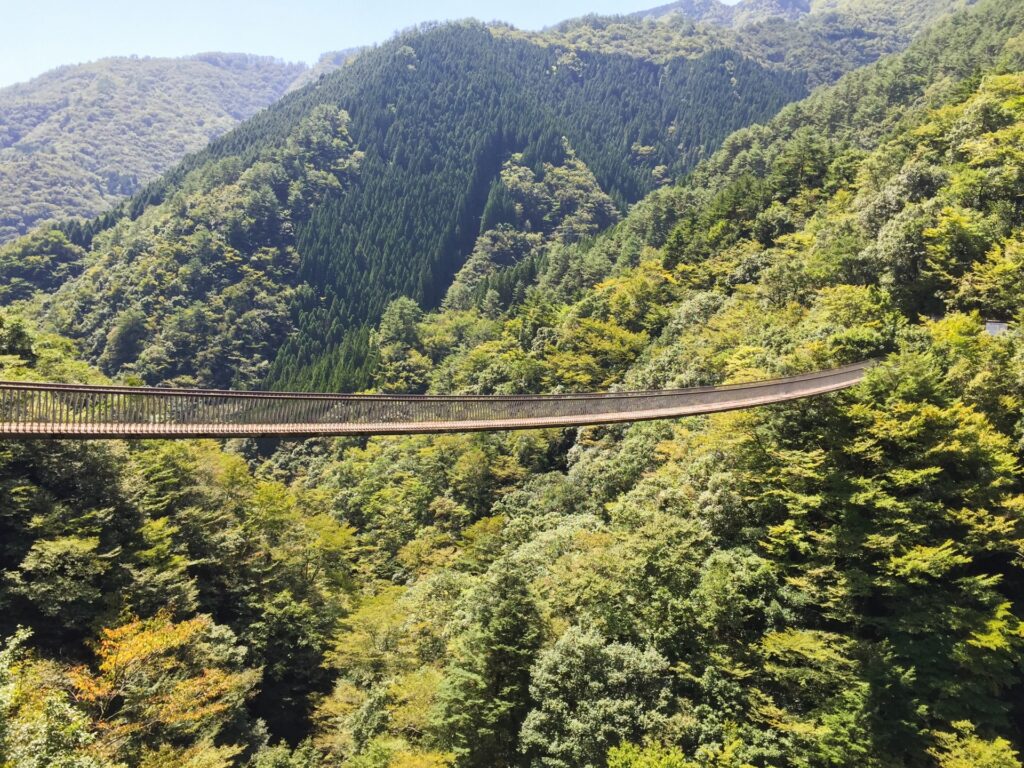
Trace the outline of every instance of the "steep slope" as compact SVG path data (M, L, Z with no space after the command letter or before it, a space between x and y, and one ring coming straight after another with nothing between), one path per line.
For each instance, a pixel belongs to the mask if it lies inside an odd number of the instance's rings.
M15 759L70 757L99 768L164 764L306 768L556 766L624 768L1021 766L1024 552L1024 331L1024 7L1015 0L985 0L894 57L786 109L768 124L742 130L682 185L652 192L604 236L574 240L573 233L608 221L609 201L572 154L534 169L515 156L503 165L494 209L442 311L425 314L408 298L391 303L374 333L379 388L487 391L681 385L745 380L873 356L885 359L859 390L822 399L715 417L584 430L309 442L281 448L252 475L245 462L204 442L131 446L22 441L0 445L1 634L20 632L0 650L0 752ZM97 375L66 361L67 344L2 318L0 360L3 376L80 379ZM982 316L1016 318L1018 326L999 337L984 333ZM503 275L514 288L502 305Z
M895 27L904 34L912 34L920 31L944 15L973 4L977 0L901 0L895 3L884 0L744 0L728 5L718 0L680 0L631 15L637 18L660 19L677 15L689 20L737 29L774 20L797 21L808 16L823 16L831 14L841 14L876 29L886 26Z
M974 0L911 0L895 3L860 0L812 3L743 2L730 6L711 0L705 2L676 4L624 17L586 17L570 20L535 35L528 33L517 34L568 47L623 52L660 61L667 55L694 56L717 46L737 49L766 66L804 74L810 87L833 82L846 73L906 47L912 39L945 15L970 5Z
M327 52L320 56L316 63L297 77L288 87L287 92L291 92L297 90L327 74L343 66L364 49L358 47Z
M135 372L154 383L172 378L221 385L253 385L268 365L273 386L344 389L366 385L368 327L392 297L408 294L427 307L436 305L472 248L484 213L501 189L496 184L503 162L520 151L528 168L561 161L572 150L620 208L690 168L734 128L767 116L803 92L801 77L764 68L727 49L659 64L622 54L574 53L496 35L480 24L430 26L401 36L284 99L197 154L115 214L86 229L66 228L74 241L92 248L76 271L86 270L48 302L47 314L61 331L84 341L87 354L111 373ZM322 106L346 109L351 120L346 129L362 156L354 184L303 204L303 191L256 171ZM211 369L193 364L204 355L174 353L187 335L212 354L228 346L193 319L207 315L211 289L239 295L233 302L248 319L231 332L254 335L242 348L262 351ZM221 277L224 259L239 259L240 273L262 272L262 253L286 248L294 255L271 280L278 287L255 292ZM263 333L265 297L285 289L284 305L274 299L275 334ZM0 261L15 266L41 255L16 243L20 255ZM123 337L117 328L131 328L136 341L115 352L110 343ZM146 362L166 358L176 362L176 376ZM209 232L231 249L206 247Z
M188 154L195 151L280 97L305 67L300 64L287 64L273 59L233 54L212 53L181 59L114 58L54 70L25 83L0 89L0 243L24 233L39 222L73 216L92 218L134 192Z

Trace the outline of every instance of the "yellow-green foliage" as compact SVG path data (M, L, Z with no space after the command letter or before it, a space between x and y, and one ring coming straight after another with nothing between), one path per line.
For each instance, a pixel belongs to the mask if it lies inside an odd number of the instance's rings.
M875 357L881 360L852 391L765 408L672 421L537 432L322 440L276 446L268 459L249 444L174 443L141 445L11 442L0 445L0 628L32 627L0 651L0 748L21 758L47 745L84 765L220 764L241 746L257 768L385 767L840 768L1019 766L1024 530L1024 309L1017 294L1022 209L1018 193L1024 76L1005 67L1017 57L1024 16L1016 1L988 0L910 51L780 114L771 124L738 133L684 185L658 190L604 235L571 243L497 235L487 243L531 251L536 272L518 295L423 312L410 300L393 301L371 337L381 353L382 386L487 392L609 387L666 387L744 381ZM7 318L0 330L4 365L27 378L54 364L61 344ZM1015 321L1005 335L984 332L988 315ZM544 179L521 175L518 192L536 194Z
M1024 76L993 73L940 104L917 107L860 149L846 145L843 134L797 129L785 140L762 135L745 148L727 147L690 186L658 192L603 239L550 251L533 288L501 316L456 308L416 318L405 343L430 361L430 387L474 391L615 386L653 387L747 380L878 356L887 358L854 393L777 409L721 415L674 424L581 430L563 461L548 465L543 447L526 463L511 437L496 437L475 451L464 445L435 471L423 459L451 448L450 437L376 440L316 469L310 477L339 483L378 575L404 578L402 592L380 585L368 606L395 628L390 668L381 655L379 683L360 673L361 661L334 656L344 682L331 700L347 701L344 727L322 722L320 740L344 733L344 754L371 755L380 742L359 737L359 725L375 719L377 737L454 750L456 765L516 764L516 739L527 764L598 765L602 748L611 766L843 766L1016 764L1012 698L1024 631L1012 595L1024 542L1020 469L1019 331L995 338L983 332L983 316L1016 317L1017 210L1012 180ZM539 652L486 632L491 583L497 574L512 574L522 603L536 605L546 639ZM492 730L501 720L480 702L514 707L516 686L498 690L484 669L467 661L535 652L522 729ZM469 500L448 473L465 456L487 483L507 453L521 463L493 500ZM500 519L483 561L465 559L474 520ZM437 716L421 734L408 726L407 707L432 695ZM773 158L763 179L742 169L764 161L758 150ZM665 679L673 686L671 704L661 698ZM552 434L537 441L558 450Z

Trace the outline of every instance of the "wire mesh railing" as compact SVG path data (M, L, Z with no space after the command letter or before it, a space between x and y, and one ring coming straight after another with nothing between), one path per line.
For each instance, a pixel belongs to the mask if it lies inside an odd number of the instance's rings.
M15 382L0 382L0 437L162 437L380 434L511 429L594 424L673 417L755 406L815 395L849 387L861 380L870 361L834 369L746 384L653 391L547 395L473 396L344 395L77 385Z

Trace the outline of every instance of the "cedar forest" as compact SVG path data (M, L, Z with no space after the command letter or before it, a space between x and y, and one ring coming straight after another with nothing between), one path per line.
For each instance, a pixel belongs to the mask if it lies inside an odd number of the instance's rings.
M1024 331L1024 79L1024 4L1016 0L815 1L796 19L764 18L724 25L671 16L575 20L537 34L469 21L411 29L299 87L96 219L67 218L0 245L0 379L148 385L476 394L671 388L754 380L880 358L861 386L825 397L711 416L577 429L292 441L0 441L0 765L4 768L171 768L1020 768L1024 736ZM984 319L1010 321L1009 332L987 334Z

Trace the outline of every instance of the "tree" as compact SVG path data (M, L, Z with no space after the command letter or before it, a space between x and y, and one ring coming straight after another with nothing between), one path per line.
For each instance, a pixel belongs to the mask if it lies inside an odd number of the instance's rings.
M108 371L116 371L126 364L134 361L139 355L150 332L147 326L145 315L139 310L132 308L119 314L116 321L107 336L105 352L100 364Z
M959 721L951 724L954 730L950 732L943 731L935 734L937 745L928 751L936 760L940 768L1019 768L1021 764L1017 752L1007 740L1002 738L986 740L976 735L974 726L968 721Z
M550 768L598 768L604 765L609 749L624 741L636 741L647 736L656 736L663 725L669 696L667 675L669 663L652 648L642 649L629 644L607 643L597 634L573 626L549 649L541 653L532 672L530 692L536 704L524 721L521 737L522 748L533 764Z
M4 764L24 768L122 768L103 758L95 749L96 733L87 715L73 703L65 688L57 664L38 659L25 647L32 634L28 630L20 629L0 648L0 759Z
M658 745L642 747L631 744L625 744L611 748L608 757L607 768L694 768L695 764L687 759L683 753L677 749Z
M0 314L0 356L5 355L17 356L30 365L36 363L37 357L33 349L31 338L25 327L24 321L19 318Z
M530 672L542 640L542 620L531 596L527 580L516 569L497 567L480 588L480 603L475 607L473 628L461 641L455 658L445 673L445 680L439 692L437 727L441 742L455 753L458 765L468 768L509 768L523 763L519 750L519 731L532 703L530 693Z
M4 575L7 586L12 595L17 595L32 603L42 615L58 618L62 625L69 628L83 628L95 620L103 594L99 581L109 567L109 561L98 552L99 540L95 538L63 537L55 539L36 541L17 569Z
M244 715L243 704L260 677L258 671L243 667L244 650L236 646L233 634L204 616L175 623L164 614L145 620L134 620L117 627L103 630L97 651L98 663L95 671L83 666L70 670L69 677L77 700L87 707L95 718L105 747L114 756L147 760L155 765L166 764L174 754L179 759L190 750L213 750L210 741L228 725ZM214 754L231 757L239 751L228 746L217 748Z

